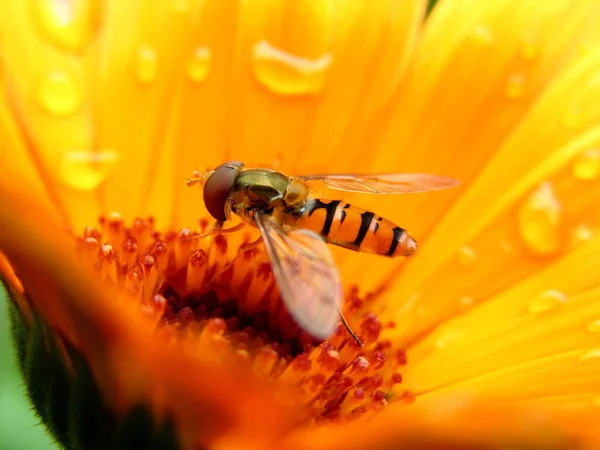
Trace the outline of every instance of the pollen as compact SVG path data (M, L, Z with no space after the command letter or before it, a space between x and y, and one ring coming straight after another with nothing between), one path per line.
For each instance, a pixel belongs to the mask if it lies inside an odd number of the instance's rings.
M348 288L343 308L347 322L364 344L360 347L340 322L334 334L326 341L317 341L299 327L290 316L282 302L264 247L258 245L247 250L247 243L253 241L248 233L238 232L227 234L207 233L207 220L200 220L198 229L156 230L153 218L138 218L128 225L119 214L114 213L100 218L96 226L87 226L75 240L75 250L81 262L92 270L102 281L127 293L128 297L139 303L140 314L144 314L156 323L156 332L167 334L175 345L183 339L196 339L200 349L241 364L247 364L255 374L292 391L295 403L306 410L307 422L351 421L368 412L380 410L393 402L407 402L414 397L411 393L398 387L402 382L401 370L407 362L405 349L394 347L391 342L380 338L382 330L396 326L393 322L382 323L369 308L372 298L370 294L360 295L357 285Z

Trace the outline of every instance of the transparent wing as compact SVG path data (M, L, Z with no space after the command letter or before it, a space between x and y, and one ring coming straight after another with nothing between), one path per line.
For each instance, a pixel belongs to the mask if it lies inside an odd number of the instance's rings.
M340 277L328 246L318 234L306 229L291 230L287 232L270 216L263 214L256 214L255 219L262 236L283 301L289 312L300 327L317 339L326 339L332 335L340 319L339 310L342 298Z
M402 173L391 173L387 174L339 174L317 175L308 175L297 177L303 180L309 181L314 180L323 182L325 186L331 189L357 193L386 194L416 193L444 189L458 185L460 182L454 179L430 174Z

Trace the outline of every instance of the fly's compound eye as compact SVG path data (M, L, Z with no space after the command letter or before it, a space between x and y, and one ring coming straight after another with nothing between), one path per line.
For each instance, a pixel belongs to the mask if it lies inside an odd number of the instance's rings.
M218 221L226 221L225 209L226 203L230 193L234 186L238 174L238 170L243 164L237 161L232 161L218 166L206 181L203 190L204 203L209 213Z

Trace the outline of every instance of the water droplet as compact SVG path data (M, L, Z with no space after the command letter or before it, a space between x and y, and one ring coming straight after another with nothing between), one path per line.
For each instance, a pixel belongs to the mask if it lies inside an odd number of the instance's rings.
M185 12L189 9L190 5L190 0L172 0L172 9L177 12L181 13Z
M73 188L85 191L95 189L106 177L112 170L120 157L118 153L112 150L104 150L99 152L89 151L72 151L64 153L59 166L59 174L62 181L69 186Z
M592 239L594 235L594 231L589 225L585 224L580 224L575 227L572 234L573 244L577 245L578 244L588 241Z
M523 95L524 88L525 84L525 75L517 73L509 76L506 82L504 90L505 94L508 98L513 99L517 98Z
M457 250L456 258L458 263L463 266L467 266L471 264L475 260L477 255L475 250L468 246L462 246Z
M84 0L31 0L32 13L34 20L42 34L49 40L55 44L70 50L82 50L89 41L98 24L100 11L96 2Z
M527 60L531 60L536 59L539 53L539 49L538 45L533 42L529 41L525 41L522 45L520 51L521 56L525 59Z
M436 340L434 345L439 349L445 348L452 342L457 340L465 335L465 330L451 329L450 330L443 332Z
M327 53L317 59L310 59L291 54L272 46L267 41L262 41L254 46L253 53L254 74L259 82L273 92L284 95L301 95L318 93L323 88L326 72L332 61L331 55Z
M600 358L600 348L595 348L597 349L592 349L584 351L580 356L579 359L580 362L584 362L598 358Z
M583 42L582 42L578 50L578 53L579 57L583 58L587 56L594 51L597 47L596 42L585 41Z
M190 79L196 82L200 82L204 80L207 76L209 71L211 58L211 52L210 48L206 47L198 47L195 51L191 59L188 64L187 71L188 75Z
M459 302L459 306L461 309L465 309L469 308L474 304L474 300L472 297L468 296L464 296L460 298Z
M481 25L474 27L469 36L470 41L477 47L484 47L490 45L493 41L493 35L491 30L486 26Z
M158 56L155 51L155 50L147 46L143 46L138 50L137 57L137 63L136 70L138 78L142 83L150 83L154 81L157 75L158 67Z
M572 167L573 176L581 180L591 180L597 177L600 173L600 150L595 148L584 151L575 156Z
M587 330L591 333L599 333L600 331L600 319L596 319L588 323Z
M65 72L59 71L54 71L49 73L40 85L39 96L39 100L43 108L49 113L56 116L67 116L76 112L80 107L83 101L83 95L79 85L72 76Z
M566 296L561 292L555 289L547 289L534 299L527 305L527 309L530 314L539 314L547 312L552 310L565 303L566 301Z
M552 189L551 184L546 182L531 194L519 211L518 216L518 223L519 233L521 237L530 250L536 253L545 255L555 253L559 249L561 242L561 234L559 230L559 224L561 216L561 206Z
M574 112L569 112L562 117L561 120L562 125L570 129L574 129L578 127L580 123L580 117L578 113Z

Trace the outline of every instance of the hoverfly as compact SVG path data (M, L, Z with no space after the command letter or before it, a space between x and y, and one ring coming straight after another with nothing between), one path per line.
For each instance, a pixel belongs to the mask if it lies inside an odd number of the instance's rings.
M402 228L372 212L361 209L340 200L325 200L312 197L308 185L311 181L322 181L327 188L341 191L374 194L394 194L423 192L448 188L458 184L457 180L428 174L346 174L289 176L274 170L263 168L246 168L242 162L231 161L203 174L194 172L195 178L187 181L188 187L200 182L203 186L203 198L208 211L216 221L215 232L235 232L247 224L259 228L260 238L248 246L264 243L283 302L291 315L301 328L317 339L326 339L334 332L339 319L360 347L362 342L349 327L341 312L342 292L340 276L327 244L333 244L355 251L372 253L387 257L410 256L417 250L416 240ZM241 223L228 229L223 228L224 222L233 218L233 214L241 218Z

